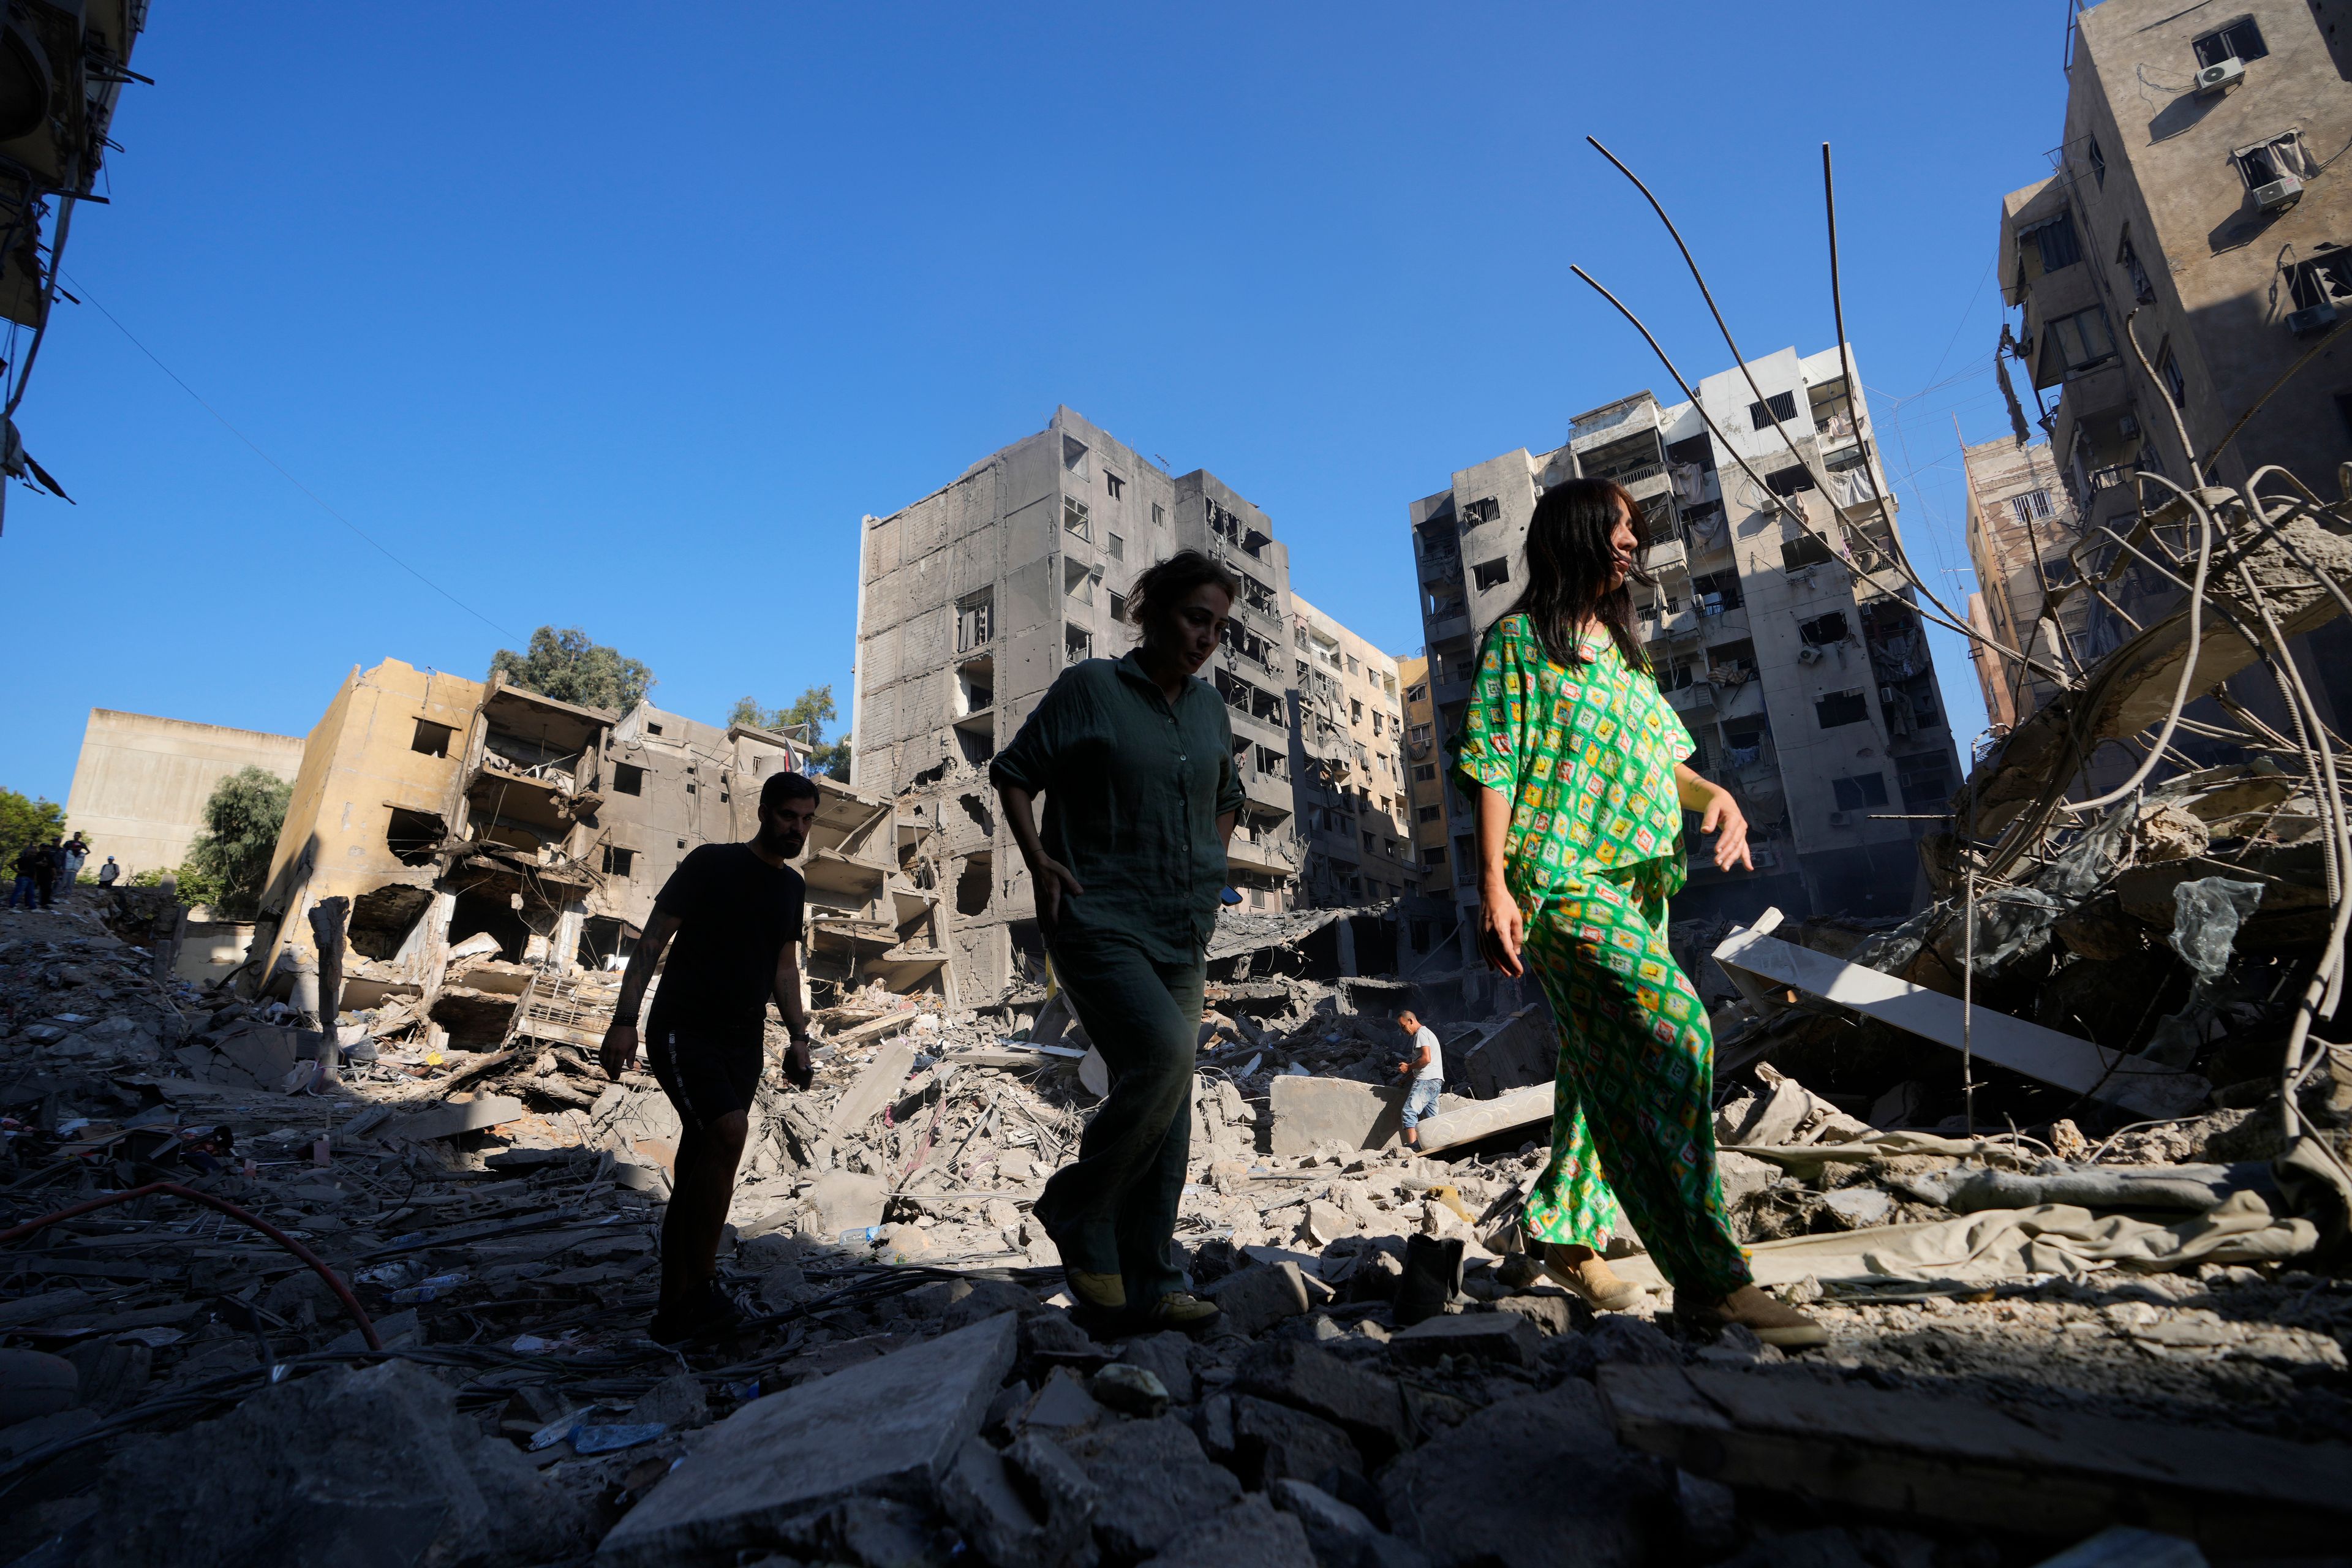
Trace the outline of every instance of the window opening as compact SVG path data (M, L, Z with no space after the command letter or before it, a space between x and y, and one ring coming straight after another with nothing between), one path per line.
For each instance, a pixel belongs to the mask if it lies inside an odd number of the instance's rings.
M413 752L436 757L447 757L449 742L455 732L453 727L419 718L416 722L411 746Z
M1826 540L1817 534L1808 532L1796 538L1784 540L1781 545L1784 571L1794 572L1809 567L1829 563L1836 558Z
M2087 160L2094 173L2095 184L2103 188L2106 171L2106 164L2103 151L2095 134L2086 138L2086 153Z
M1105 482L1108 496L1113 500L1120 499L1123 495L1125 483L1122 478L1107 470L1105 476Z
M1475 588L1480 592L1489 591L1510 581L1507 558L1498 558L1474 565L1474 578Z
M2116 260L2130 280L2136 302L2147 303L2154 301L2155 293L2150 277L2137 257L2127 230L2122 237Z
M1091 540L1089 509L1085 501L1074 497L1065 497L1064 505L1065 527L1067 531L1081 539Z
M1122 536L1116 532L1108 532L1105 542L1109 558L1124 560L1124 541Z
M2071 213L2062 213L2056 216L2028 228L2020 239L2030 238L2034 242L2042 273L2047 274L2073 265L2081 259L2081 249Z
M625 879L632 877L635 856L635 850L607 844L602 847L602 869L604 874Z
M617 793L635 795L641 795L645 772L641 766L616 762L614 773L614 787Z
M1834 778L1832 782L1836 805L1839 809L1852 811L1872 806L1885 806L1889 800L1884 773L1872 773L1865 774Z
M1866 698L1861 689L1826 694L1817 699L1815 703L1818 723L1823 729L1866 721L1868 715Z
M967 652L986 645L992 637L992 588L967 596L958 603L958 652Z
M1810 646L1826 646L1845 641L1850 634L1847 617L1841 612L1831 612L1800 623L1799 627L1801 639Z
M2208 67L2233 58L2246 63L2267 57L2268 50L2254 19L2247 17L2191 40L2198 66Z

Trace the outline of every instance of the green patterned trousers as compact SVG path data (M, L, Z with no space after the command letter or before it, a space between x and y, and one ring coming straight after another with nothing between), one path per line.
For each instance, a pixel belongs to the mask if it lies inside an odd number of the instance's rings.
M1538 976L1560 1029L1551 1155L1525 1205L1525 1222L1530 1239L1601 1247L1618 1226L1620 1200L1662 1273L1675 1286L1717 1299L1751 1281L1747 1258L1731 1228L1718 1178L1712 1118L1712 1038L1703 1005L1671 953L1664 931L1664 900L1636 865L1613 874L1599 873L1545 895L1527 921L1524 960Z

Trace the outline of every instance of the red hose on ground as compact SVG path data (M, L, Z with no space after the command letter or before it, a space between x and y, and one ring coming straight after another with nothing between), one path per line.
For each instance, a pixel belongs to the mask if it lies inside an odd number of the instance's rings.
M285 1231L235 1204L175 1183L159 1182L89 1200L21 1224L0 1234L0 1246L16 1242L51 1225L123 1202L154 1194L167 1194L209 1206L260 1231L314 1270L329 1286L358 1329L370 1351L384 1350L375 1327L349 1287L318 1255Z

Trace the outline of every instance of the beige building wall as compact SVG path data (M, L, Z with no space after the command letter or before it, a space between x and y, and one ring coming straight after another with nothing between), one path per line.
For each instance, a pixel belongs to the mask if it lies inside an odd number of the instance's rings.
M2053 604L2051 590L2071 582L2074 571L2069 552L2080 539L2079 521L2047 445L2004 439L1962 448L1968 549L1979 587L1969 602L1982 636L2057 670L2072 670L2085 633L2083 596L2070 594ZM1971 649L1991 723L2004 730L2053 699L2058 689L2049 678L2031 673L2025 662L1979 644Z
M2352 311L2352 195L2339 155L2352 137L2352 9L2338 0L2246 0L2226 6L2165 0L2105 0L2074 17L2065 115L2051 175L2003 200L1998 266L2034 405L2088 538L2138 513L2147 470L2187 485L2193 458L2214 482L2242 485L2266 465L2282 465L2322 495L2335 492L2336 464L2352 456L2352 334L2329 335ZM2116 608L2091 607L2086 657L2095 658L2172 605L2179 591L2145 573L2128 573L2109 591ZM2352 708L2352 626L2340 621L2300 641L2298 657L2339 729ZM2231 688L2252 710L2284 725L2285 714L2268 679L2242 675ZM2202 741L2183 736L2182 750L2202 760Z
M1406 772L1411 837L1420 875L1415 890L1450 900L1452 885L1448 874L1445 824L1443 800L1444 760L1435 731L1435 711L1429 688L1429 660L1418 656L1396 661L1406 731L1402 759Z
M1295 703L1293 767L1300 839L1306 852L1300 881L1303 902L1326 908L1395 898L1418 888L1420 870L1412 850L1407 784L1403 763L1403 708L1396 660L1295 593L1291 594Z
M219 782L248 766L258 766L280 778L292 780L301 765L304 743L300 738L95 708L89 718L67 805L67 833L80 832L92 847L89 874L111 854L127 877L139 871L179 867L204 826L204 808Z
M370 670L355 667L310 734L262 900L263 919L272 926L260 973L268 974L279 951L290 943L307 952L310 942L304 915L321 898L341 895L354 899L352 946L367 956L361 931L365 910L383 903L389 918L399 918L403 901L383 896L394 884L414 888L414 905L434 900L437 870L429 855L394 844L394 812L446 825L466 758L466 743L486 690L483 683L387 659ZM415 929L446 929L446 909ZM413 979L438 967L418 963ZM359 906L361 894L375 894L375 904Z

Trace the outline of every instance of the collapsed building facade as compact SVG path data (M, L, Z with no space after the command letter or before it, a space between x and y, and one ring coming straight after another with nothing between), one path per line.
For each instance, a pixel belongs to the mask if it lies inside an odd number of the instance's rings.
M932 835L939 888L946 894L946 942L959 993L988 997L1038 972L1044 957L1032 891L1012 837L998 820L987 767L1067 664L1093 657L1119 657L1133 644L1124 615L1136 577L1153 563L1192 548L1219 560L1244 590L1209 677L1226 702L1234 731L1234 764L1245 794L1227 858L1245 909L1273 913L1318 903L1357 903L1402 887L1409 864L1399 810L1395 694L1381 685L1378 707L1357 719L1347 705L1370 701L1370 688L1326 696L1313 679L1315 648L1370 648L1291 592L1288 552L1261 510L1205 469L1175 476L1068 408L1057 408L1045 429L987 457L953 483L886 517L867 516L861 552L853 716L853 784L876 797L900 801L908 828ZM1337 823L1346 807L1386 800L1386 829L1373 833L1372 870L1361 848L1360 810L1348 811L1347 860L1304 880L1309 852L1300 826L1299 768L1312 764L1317 804ZM1327 846L1338 846L1337 826L1319 830ZM1330 732L1311 721L1328 708Z
M316 958L307 914L324 899L347 899L352 973L366 996L404 995L468 1046L497 1042L533 978L616 968L635 947L662 883L693 847L751 837L764 779L804 765L805 749L792 738L745 725L709 726L640 701L625 714L565 703L493 677L486 683L390 660L352 673L308 738L251 948L257 984ZM820 809L803 868L808 886L805 977L817 997L834 997L876 983L898 992L939 984L943 964L936 891L925 885L929 835L899 831L894 806L820 777ZM447 977L453 951L478 953L463 986Z
M1542 454L1519 449L1456 473L1449 488L1412 504L1409 517L1436 720L1430 754L1412 761L1442 768L1442 743L1459 728L1484 632L1525 590L1525 532L1541 489L1573 476L1616 479L1643 506L1654 587L1636 591L1644 649L1698 746L1691 765L1733 788L1748 817L1755 871L1717 872L1693 834L1689 887L1675 902L1676 919L1749 918L1769 904L1804 912L1902 915L1925 898L1915 845L1958 779L1958 759L1916 611L1901 584L1873 579L1889 550L1885 483L1866 405L1833 348L1807 357L1788 349L1699 382L1698 402L1664 406L1645 391L1578 416L1567 445ZM1448 850L1424 852L1448 872L1467 964L1477 896L1471 803L1443 791Z
M1408 825L1410 814L1403 760L1403 713L1397 661L1294 594L1292 767L1304 860L1301 881L1309 904L1325 909L1400 898L1417 883L1419 872Z
M1966 510L1965 535L1979 588L1969 596L1969 618L1979 637L1969 645L1990 727L1998 735L2055 694L2055 684L2026 661L2039 658L2045 668L2068 668L2090 644L2087 597L2060 593L2073 570L2069 552L2081 537L2081 521L2068 491L2061 483L2047 443L2000 440L1960 448ZM2002 647L2016 648L2020 657L2004 655Z

